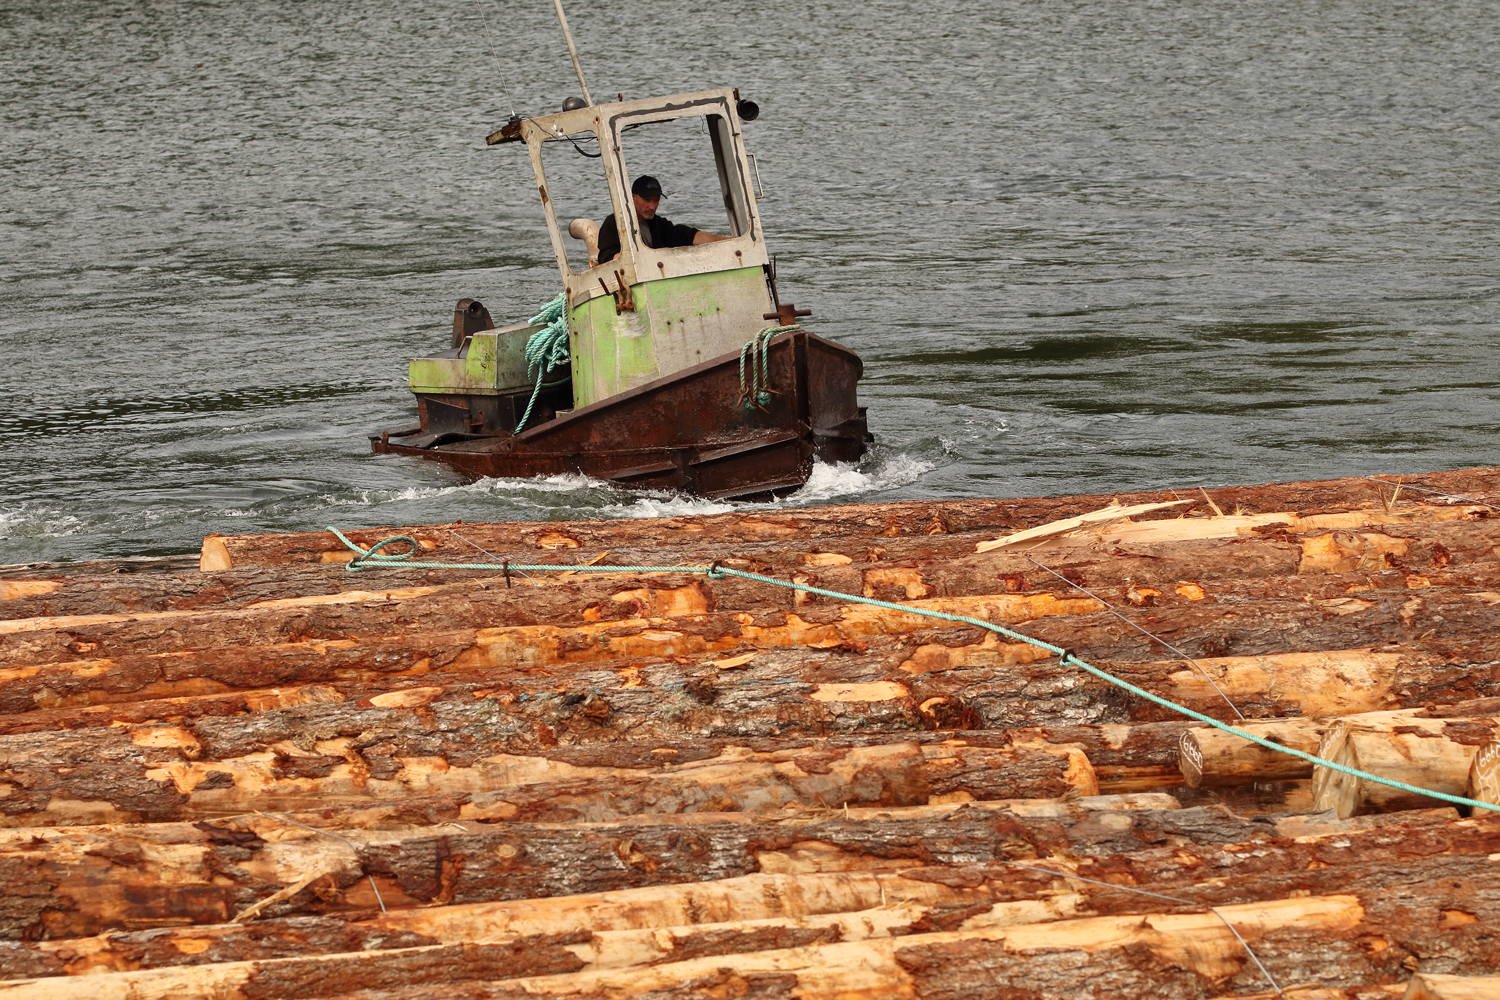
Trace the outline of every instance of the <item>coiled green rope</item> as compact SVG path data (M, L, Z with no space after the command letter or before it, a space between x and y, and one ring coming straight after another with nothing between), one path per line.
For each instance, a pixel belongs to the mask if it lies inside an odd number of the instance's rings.
M555 369L570 364L571 358L566 293L561 293L527 322L534 324L546 324L545 328L529 337L524 352L527 364L528 378L533 382L533 391L525 411L513 432L519 434L526 426L541 390L563 384L570 379L566 378L550 382L544 382L545 376Z
M392 536L364 550L331 525L328 529L357 555L345 566L346 572L358 572L366 568L393 567L433 569L474 569L498 571L645 572L670 572L703 574L714 580L731 576L844 601L979 627L1057 654L1061 664L1075 666L1126 691L1185 716L1261 746L1360 779L1469 808L1500 812L1500 806L1420 787L1353 768L1266 739L1155 695L1093 666L1078 658L1072 651L981 619L843 593L725 567L716 562L709 565L665 566L547 565L419 562L409 558L419 550L419 543L409 536ZM399 541L411 546L407 553L385 554L378 550Z
M771 399L768 358L770 341L779 334L801 328L798 324L768 327L761 330L744 345L740 353L739 368L741 398L747 410L768 405ZM746 376L747 358L750 363L751 372L748 383Z

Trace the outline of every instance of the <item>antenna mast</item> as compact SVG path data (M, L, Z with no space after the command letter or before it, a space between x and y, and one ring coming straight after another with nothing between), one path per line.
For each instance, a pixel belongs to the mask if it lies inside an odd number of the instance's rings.
M563 9L561 0L554 0L556 11L565 39L587 106L592 106L593 102L587 86L571 33Z

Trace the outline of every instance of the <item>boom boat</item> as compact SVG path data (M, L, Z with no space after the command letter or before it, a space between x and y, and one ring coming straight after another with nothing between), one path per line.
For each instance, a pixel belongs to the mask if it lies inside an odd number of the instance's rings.
M719 500L787 494L806 483L815 462L855 462L872 439L856 392L863 365L856 353L802 327L804 311L780 299L760 220L741 124L758 116L757 106L728 89L578 107L542 117L515 117L488 138L489 145L526 144L563 288L557 301L529 321L496 328L485 306L469 298L457 303L450 350L410 361L410 387L417 399L419 425L372 435L373 451L440 460L472 477L519 477L576 472L629 487L682 491ZM634 156L638 174L673 172L668 188L724 211L724 239L691 246L654 248L634 209L626 158ZM619 255L599 262L600 218L619 230ZM567 219L574 206L591 214Z

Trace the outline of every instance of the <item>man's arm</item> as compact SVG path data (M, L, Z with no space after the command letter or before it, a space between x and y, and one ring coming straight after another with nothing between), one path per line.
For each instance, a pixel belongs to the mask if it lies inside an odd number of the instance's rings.
M597 248L598 252L598 263L602 264L617 257L620 252L620 237L615 215L611 213L600 226Z
M692 245L699 245L726 240L732 238L726 236L718 235L699 230L694 235L692 241Z

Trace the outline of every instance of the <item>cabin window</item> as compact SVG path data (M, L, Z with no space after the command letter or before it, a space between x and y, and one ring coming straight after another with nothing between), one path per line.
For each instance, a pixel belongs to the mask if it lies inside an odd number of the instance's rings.
M740 236L749 231L749 215L742 168L735 151L730 125L722 115L712 114L638 123L625 122L620 129L621 150L627 172L626 189L642 174L657 177L665 194L656 212L673 223L724 236Z
M575 219L598 227L613 210L597 136L590 131L543 142L540 148L548 200L560 233L569 268L575 274L584 272L591 266L589 252L590 242L586 237L587 225L579 225L576 236L569 233Z

